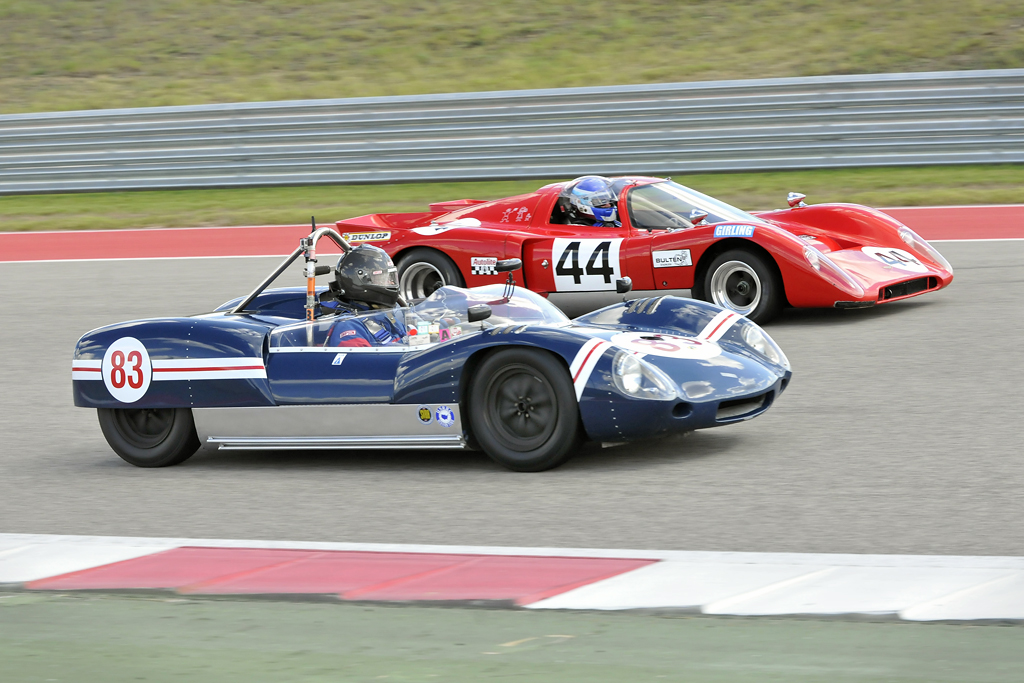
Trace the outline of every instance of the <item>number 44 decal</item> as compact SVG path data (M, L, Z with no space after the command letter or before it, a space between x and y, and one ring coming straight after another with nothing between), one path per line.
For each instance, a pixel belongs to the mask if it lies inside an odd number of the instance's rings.
M556 291L588 291L615 290L615 282L621 275L619 255L622 239L566 239L560 238L553 241L552 250L552 259L555 263L554 278Z

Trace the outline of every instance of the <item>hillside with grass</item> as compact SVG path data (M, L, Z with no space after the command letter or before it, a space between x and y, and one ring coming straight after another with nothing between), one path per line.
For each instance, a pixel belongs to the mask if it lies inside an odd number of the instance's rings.
M493 4L472 0L173 0L0 0L0 113L311 98L323 98L787 76L1024 67L1024 11L1019 0L862 0L858 2L761 0L610 1L516 0Z

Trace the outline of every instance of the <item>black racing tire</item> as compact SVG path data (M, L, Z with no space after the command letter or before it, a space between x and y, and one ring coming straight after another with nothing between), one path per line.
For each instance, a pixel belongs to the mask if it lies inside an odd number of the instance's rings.
M436 289L446 285L461 287L466 285L458 268L452 260L441 252L428 248L415 248L403 254L397 262L400 294L410 303L421 300L431 295Z
M715 257L704 272L699 287L695 286L691 292L692 296L744 315L755 323L762 324L774 319L781 311L785 303L785 296L782 282L774 263L753 251L745 249L731 249Z
M469 427L476 441L488 456L510 470L522 472L537 472L557 467L568 460L579 443L580 425L579 412L573 385L566 367L548 352L522 347L499 350L486 357L476 369L470 382L468 397Z
M138 467L165 467L180 464L193 455L200 447L191 410L186 408L139 409L135 408L119 409L100 408L97 413L101 429L110 447L125 461Z

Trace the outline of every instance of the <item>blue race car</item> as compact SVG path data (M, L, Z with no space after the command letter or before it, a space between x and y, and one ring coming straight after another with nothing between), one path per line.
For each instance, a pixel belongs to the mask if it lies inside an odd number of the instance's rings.
M71 368L76 406L98 409L100 426L111 448L127 462L144 468L180 464L204 445L225 449L480 449L503 466L518 471L541 471L564 463L583 440L616 443L724 425L754 418L767 410L792 377L788 359L770 337L750 320L709 303L669 296L624 301L571 320L539 294L515 286L511 273L522 265L517 258L488 265L508 274L508 283L467 289L443 286L418 303L363 310L344 305L338 286L317 287L315 277L338 271L352 247L332 229L317 230L248 296L227 303L207 315L130 321L93 330L78 340ZM306 287L266 289L298 257L305 256ZM338 267L317 266L315 244L326 235L344 250ZM619 292L629 291L628 278L618 281Z

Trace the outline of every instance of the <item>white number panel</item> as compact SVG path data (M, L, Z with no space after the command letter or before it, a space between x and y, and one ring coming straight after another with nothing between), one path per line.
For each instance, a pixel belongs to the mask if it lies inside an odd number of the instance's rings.
M623 238L593 239L572 239L558 238L553 240L552 251L553 272L556 291L588 291L615 290L615 281L621 277L620 260L620 249Z
M702 360L716 357L722 353L720 346L705 339L696 339L667 334L656 334L637 332L622 332L613 336L611 342L624 349L630 350L645 355L652 355L695 360Z
M921 263L915 256L904 250L893 248L871 247L863 247L861 251L874 259L893 268L914 273L928 273L928 268Z
M122 337L108 347L101 364L102 379L113 398L123 403L132 403L143 397L148 389L152 378L152 365L146 348L138 339L131 337Z

